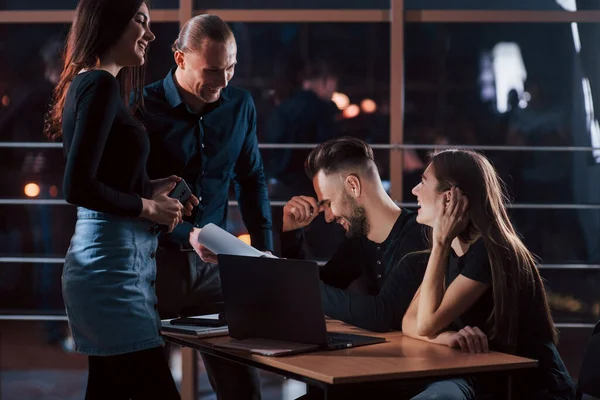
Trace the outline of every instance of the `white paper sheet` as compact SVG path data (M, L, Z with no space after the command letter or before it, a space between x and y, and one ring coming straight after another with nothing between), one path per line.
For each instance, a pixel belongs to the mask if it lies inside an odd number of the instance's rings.
M221 254L243 256L278 258L270 254L260 251L242 241L228 232L219 227L211 223L202 228L198 236L198 241L212 252L218 255Z

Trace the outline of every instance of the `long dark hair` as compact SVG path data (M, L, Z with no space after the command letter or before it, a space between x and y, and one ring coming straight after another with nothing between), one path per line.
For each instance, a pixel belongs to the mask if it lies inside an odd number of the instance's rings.
M557 334L550 312L542 280L537 268L536 259L523 243L513 226L508 216L505 205L507 201L503 183L492 165L486 157L474 151L458 150L446 150L432 154L431 159L434 174L439 183L437 190L441 192L448 190L453 186L459 187L468 199L469 224L458 237L465 242L470 242L480 235L484 243L491 264L494 308L487 325L491 327L486 334L505 351L512 352L516 349L518 339L519 325L526 317L522 315L523 303L540 305L536 309L543 317L542 326L536 326L535 330L546 340L557 342Z
M46 119L45 134L54 141L62 136L62 114L68 89L74 77L83 69L94 70L100 65L100 59L112 46L116 44L141 5L149 2L142 0L80 0L75 11L75 17L67 39L63 70L58 84L55 89L53 103ZM121 95L125 104L129 107L130 95L133 91L132 112L143 106L143 99L142 94L144 79L144 66L128 67L122 68L117 76L120 86Z

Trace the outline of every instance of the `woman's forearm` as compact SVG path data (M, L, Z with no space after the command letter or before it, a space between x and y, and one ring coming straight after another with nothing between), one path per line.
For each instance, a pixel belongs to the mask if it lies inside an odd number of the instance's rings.
M421 287L416 316L416 335L430 337L437 332L436 313L442 301L444 294L444 286L445 276L450 250L450 245L434 244L429 259L425 275Z
M451 331L445 331L433 336L423 336L418 334L416 327L416 323L413 324L409 323L403 323L403 334L411 338L436 344L448 346L450 337L457 332Z

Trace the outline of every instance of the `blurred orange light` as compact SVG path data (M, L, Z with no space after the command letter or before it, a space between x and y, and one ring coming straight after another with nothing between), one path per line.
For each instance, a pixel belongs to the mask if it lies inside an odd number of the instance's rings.
M377 106L375 102L371 99L367 98L367 99L362 100L361 104L360 108L361 106L362 111L368 114L374 113L377 109Z
M5 95L2 97L1 103L2 101L2 106L6 107L10 104L10 100L9 96Z
M25 195L29 197L37 197L40 193L40 188L37 184L33 183L29 183L25 185L24 190Z
M344 110L349 106L350 102L349 98L346 94L338 92L334 92L331 99L336 105L340 110Z
M57 197L58 195L58 190L57 186L53 185L49 187L49 193L51 197Z
M249 234L241 234L243 235L239 235L238 238L239 239L245 243L249 245L251 245L251 238Z
M353 118L358 116L360 112L360 110L359 106L355 104L350 104L343 112L343 116L348 119Z

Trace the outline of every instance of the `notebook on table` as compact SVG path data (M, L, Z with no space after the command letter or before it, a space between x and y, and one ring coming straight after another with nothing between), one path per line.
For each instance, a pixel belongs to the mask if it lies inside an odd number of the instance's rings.
M177 325L171 324L171 320L161 320L161 332L168 333L172 333L184 336L196 338L205 338L221 336L227 336L229 332L227 326L212 327L212 326L184 325Z

